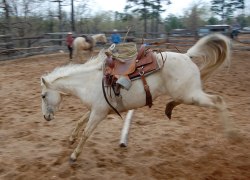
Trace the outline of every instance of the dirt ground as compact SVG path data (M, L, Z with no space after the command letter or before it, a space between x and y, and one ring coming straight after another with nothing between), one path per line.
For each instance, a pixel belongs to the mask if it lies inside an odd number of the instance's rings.
M166 103L169 99L168 95L156 99L152 108L145 107L136 110L133 119L129 136L129 143L127 148L119 148L119 142L123 121L116 115L110 116L100 124L85 145L82 153L75 164L69 164L69 156L77 144L69 145L68 138L77 121L87 110L78 99L71 97L66 97L60 110L55 119L50 122L44 120L41 113L40 82L41 75L51 71L56 67L68 63L67 54L59 54L38 56L22 59L0 62L0 170L0 180L48 180L52 179L87 180L166 180L173 179L182 180L186 179L195 180L233 180L250 180L250 174L250 90L250 51L234 51L230 70L223 69L207 81L204 88L206 92L217 93L223 96L228 104L231 118L235 121L235 128L239 131L240 138L233 141L227 138L223 132L222 124L218 121L218 116L215 110L185 105L181 105L173 111L172 120L168 120L164 113ZM122 114L124 118L126 114Z

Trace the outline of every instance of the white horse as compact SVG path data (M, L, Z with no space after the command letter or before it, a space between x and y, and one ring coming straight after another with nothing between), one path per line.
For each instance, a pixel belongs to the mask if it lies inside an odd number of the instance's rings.
M146 77L153 99L161 95L169 94L173 99L169 106L171 110L166 110L168 113L172 111L173 107L179 104L184 104L215 108L220 112L226 130L232 131L228 118L226 105L222 97L218 95L207 94L202 89L202 80L206 79L220 67L224 64L230 62L230 42L228 38L222 35L214 34L202 38L184 54L172 52L155 53L158 63L163 66L160 70ZM85 63L80 65L67 65L56 69L50 73L41 77L42 95L42 111L44 118L48 121L52 120L62 100L63 95L70 94L78 97L89 110L79 121L76 128L73 131L70 137L70 142L74 142L81 127L87 123L78 145L69 158L74 162L81 152L84 144L88 138L100 122L110 113L115 113L107 103L104 97L102 89L103 69L102 71L103 62L106 56L102 50L98 55ZM140 79L132 81L132 85L129 91L121 89L122 104L116 103L115 100L108 97L113 106L120 112L138 108L145 106L146 99L143 84ZM201 69L191 60L194 56L204 61L203 67ZM163 65L162 56L166 61Z
M76 59L77 59L81 62L83 58L83 54L82 56L83 51L88 51L92 52L97 42L107 43L107 39L105 35L106 34L94 34L96 35L88 36L78 37L74 39L73 44L73 53Z

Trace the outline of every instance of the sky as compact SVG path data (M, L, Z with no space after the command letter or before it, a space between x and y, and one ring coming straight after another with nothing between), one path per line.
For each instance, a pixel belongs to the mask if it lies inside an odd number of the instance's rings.
M90 7L98 10L102 10L106 11L111 10L121 12L123 12L124 8L126 4L126 0L93 0ZM183 15L184 9L186 9L191 6L194 1L195 0L171 0L172 4L168 6L166 6L167 12L162 14L165 15L172 14L179 15ZM201 0L204 2L208 2L211 0Z
M210 5L210 1L212 0L171 0L172 4L168 6L164 7L166 8L166 12L161 14L163 15L161 16L165 17L170 14L173 14L177 16L182 15L184 15L184 10L189 8L194 2L202 2L207 3L208 7ZM98 11L102 10L105 11L113 10L114 11L123 12L124 8L126 4L126 0L91 0L90 7ZM246 8L247 6L246 10L247 12L247 9L250 9L250 0L245 0Z

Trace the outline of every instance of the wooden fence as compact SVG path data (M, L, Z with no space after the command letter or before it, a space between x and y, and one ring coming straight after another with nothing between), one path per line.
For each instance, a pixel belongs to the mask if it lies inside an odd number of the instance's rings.
M5 60L19 58L24 57L41 54L45 54L68 50L67 49L65 41L67 33L63 32L64 33L46 33L41 36L29 37L12 37L9 35L0 35L0 60ZM184 52L195 43L199 39L193 35L182 34L174 35L169 35L165 33L158 33L159 38L145 38L135 35L133 31L129 36L129 41L133 41L137 43L138 47L142 44L146 44L150 47L157 49L172 51L180 52ZM233 49L238 50L250 50L250 32L240 32L237 39L233 40ZM100 48L106 48L110 46L112 42L108 42L105 46L101 46ZM110 38L111 32L104 32L108 38L109 36ZM125 30L123 33L123 38L125 35Z

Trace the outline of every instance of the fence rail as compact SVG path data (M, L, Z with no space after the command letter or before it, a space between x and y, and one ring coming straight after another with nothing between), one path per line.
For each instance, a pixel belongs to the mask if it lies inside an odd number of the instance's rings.
M13 37L10 35L0 35L0 60L4 60L13 59L21 57L25 57L40 54L54 53L60 50L67 51L65 41L67 33L65 32L61 32L59 33L47 33L40 36L28 37ZM129 36L129 41L137 42L138 46L143 43L148 45L153 48L164 49L171 51L179 51L181 48L183 52L194 44L198 39L196 36L192 35L167 35L167 33L161 33L159 34L164 37L158 38L143 38L139 36L137 37L133 34ZM233 49L238 50L250 50L250 32L240 32L237 39L233 40ZM108 43L103 47L108 47L112 43ZM108 37L110 36L110 32L107 32L106 35Z

